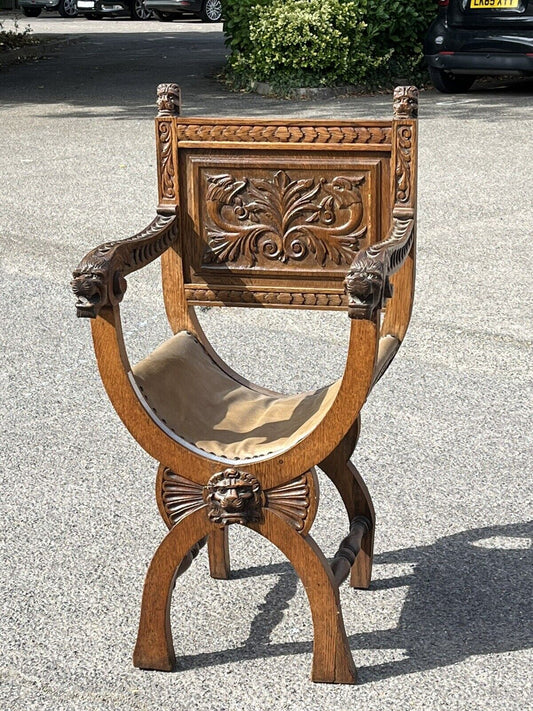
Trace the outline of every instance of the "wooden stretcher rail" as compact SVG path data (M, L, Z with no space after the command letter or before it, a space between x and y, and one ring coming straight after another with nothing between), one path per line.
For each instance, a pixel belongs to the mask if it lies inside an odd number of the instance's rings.
M357 556L361 549L362 538L371 531L371 524L369 519L363 516L356 516L351 522L349 535L343 539L337 552L331 564L332 571L337 584L340 586L348 576Z

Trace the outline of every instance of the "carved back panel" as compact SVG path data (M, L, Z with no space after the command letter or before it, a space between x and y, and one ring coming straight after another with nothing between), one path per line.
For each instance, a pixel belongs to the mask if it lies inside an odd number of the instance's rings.
M383 239L391 225L391 209L398 196L398 170L409 183L393 147L398 132L397 121L335 122L243 120L239 119L187 119L160 113L157 122L160 212L179 212L180 234L172 259L179 274L180 289L190 305L238 305L346 309L343 281L357 251Z

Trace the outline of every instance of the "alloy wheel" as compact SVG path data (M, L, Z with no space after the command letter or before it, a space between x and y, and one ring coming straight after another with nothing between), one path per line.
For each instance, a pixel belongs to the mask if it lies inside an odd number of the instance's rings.
M152 19L153 15L152 11L147 9L145 5L144 0L134 0L131 13L132 19L145 20Z
M61 0L57 8L59 13L62 17L69 18L77 17L78 13L77 0Z
M203 20L209 22L217 22L221 20L222 14L222 4L221 0L206 0L203 8L202 17Z

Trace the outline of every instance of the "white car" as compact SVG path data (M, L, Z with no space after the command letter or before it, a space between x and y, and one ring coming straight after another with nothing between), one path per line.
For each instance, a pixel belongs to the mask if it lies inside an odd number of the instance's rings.
M87 18L92 20L101 18L107 15L127 15L134 20L145 20L152 19L154 16L151 10L146 7L145 0L78 0L78 12Z

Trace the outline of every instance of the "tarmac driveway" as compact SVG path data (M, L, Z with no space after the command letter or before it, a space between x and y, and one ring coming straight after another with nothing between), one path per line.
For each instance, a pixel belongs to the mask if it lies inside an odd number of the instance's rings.
M531 703L532 634L531 339L532 132L531 83L496 84L458 98L429 91L421 94L419 204L419 264L416 307L405 346L365 407L357 463L373 496L377 513L375 582L369 592L341 589L346 627L362 683L354 688L309 683L312 624L303 589L280 553L245 530L231 530L233 577L228 583L210 580L204 553L178 583L171 612L180 670L171 674L138 671L130 664L144 576L149 561L164 533L153 499L154 462L135 445L108 404L97 374L87 324L77 321L68 283L72 269L86 251L102 241L132 235L152 219L157 194L153 126L155 86L163 80L181 83L185 115L384 117L391 113L390 95L292 103L228 91L213 78L225 58L221 28L190 20L175 23L67 20L47 16L31 22L37 33L77 38L45 59L0 70L1 125L0 182L2 191L0 265L3 320L1 333L2 539L0 707L6 711L135 710L275 711L313 709L524 711ZM347 319L339 313L307 318L290 312L211 310L200 315L211 338L236 369L266 385L291 392L327 383L342 373ZM126 335L133 361L168 336L155 264L131 278L125 305ZM332 486L323 480L321 509L312 533L328 555L333 554L347 526Z

